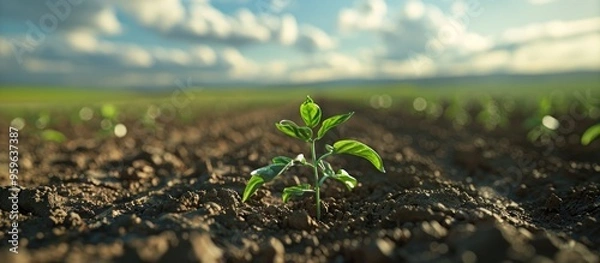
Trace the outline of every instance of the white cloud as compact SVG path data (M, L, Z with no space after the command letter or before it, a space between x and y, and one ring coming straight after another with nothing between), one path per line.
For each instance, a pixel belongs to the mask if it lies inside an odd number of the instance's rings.
M444 65L439 66L441 71L456 75L473 74L479 74L501 72L527 74L535 74L583 70L600 70L600 19L595 18L569 21L553 21L528 25L517 28L508 29L488 45L483 45L481 49L474 49L450 60Z
M556 0L528 0L528 2L534 5L544 5L550 3L558 1Z
M106 7L97 11L93 16L88 18L100 31L102 33L113 35L121 33L121 25L118 19L117 19L115 11L111 8Z
M311 57L300 65L298 65L291 69L289 79L293 82L313 82L324 81L348 78L355 78L370 77L373 72L372 65L353 57L343 54L335 52L331 52L320 55Z
M169 17L168 22L164 24L157 13L172 10L179 10L179 6L171 4L164 8L155 9L159 5L154 3L146 5L121 4L128 12L132 12L140 24L151 29L155 29L162 35L168 38L184 39L193 42L201 41L216 44L223 44L238 47L254 44L269 43L278 43L285 46L297 46L303 51L316 51L333 47L333 41L321 30L312 26L304 25L309 28L300 33L298 23L295 17L289 14L278 16L266 14L257 15L247 9L241 9L232 15L225 14L214 6L208 1L191 1L188 5L189 11L183 15L178 11L174 11L174 15ZM301 38L303 44L295 45ZM162 0L166 2L171 3L179 1ZM145 12L145 8L150 9Z
M466 26L453 17L445 14L437 7L430 5L424 5L420 0L411 0L403 6L399 16L395 18L390 26L382 29L380 33L386 47L385 57L398 60L403 60L418 54L425 54L431 57L435 57L454 49L477 49L487 45L484 37L472 33L468 33Z
M556 72L578 70L600 70L600 39L600 32L592 34L584 35L576 37L552 41L552 40L533 42L518 48L512 53L512 60L508 63L508 67L514 72L533 73Z
M417 0L411 0L405 4L391 25L375 30L383 37L383 50L369 53L375 60L377 72L383 76L395 78L425 77L439 75L460 75L483 74L502 72L515 73L542 73L581 70L600 70L600 65L600 23L600 17L568 21L552 21L508 29L496 36L486 36L470 32L467 24L460 23L456 14L469 15L472 11L469 5L454 5L452 15L444 14L438 7L424 4Z
M291 45L295 43L298 38L298 27L297 22L294 16L290 15L284 15L281 19L281 24L278 35L279 36L279 40L282 44L287 45Z
M416 0L411 0L406 3L405 7L402 12L405 17L410 20L416 20L422 18L424 14L425 16L426 9L425 5L420 1Z
M600 32L600 17L592 18L569 21L551 21L543 23L538 23L516 28L512 28L505 31L502 35L499 41L512 44L545 39L559 39L594 32Z
M94 33L84 30L76 30L66 33L64 37L68 45L72 48L77 52L92 52L97 49L98 45L98 40Z
M163 31L171 28L176 24L180 23L185 17L185 9L180 0L155 0L151 1L143 0L122 0L116 2L119 7L139 21L141 24L155 28Z
M435 75L437 68L434 63L415 64L415 62L407 60L402 61L394 60L383 60L378 62L377 67L377 71L379 75L388 78L404 79L411 78L420 77L418 78L427 77L431 77Z
M313 52L332 49L337 46L335 40L326 33L320 29L312 26L304 26L301 31L297 44L297 47L301 50L307 52Z
M385 0L363 0L358 5L353 8L342 9L339 14L338 19L338 25L342 31L367 30L372 30L381 28L384 24L385 19L387 12L387 5Z
M234 43L240 45L259 42L268 42L271 38L271 32L267 26L258 19L253 13L246 9L241 9L233 16L228 16L208 3L198 2L193 2L190 7L189 15L185 20L181 21L170 30L163 33L167 36L172 36L186 38L192 40L204 40L227 43Z
M216 63L217 59L217 55L215 51L211 48L207 46L201 45L192 48L191 53L198 61L205 65L213 65Z

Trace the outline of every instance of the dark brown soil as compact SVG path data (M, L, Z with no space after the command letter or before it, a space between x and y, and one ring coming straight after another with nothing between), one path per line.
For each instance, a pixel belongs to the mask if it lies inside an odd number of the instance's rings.
M265 165L276 155L308 154L307 146L277 132L273 124L281 118L297 118L296 106L275 107L201 118L188 123L170 122L154 129L136 129L133 119L126 123L131 128L125 138L99 137L92 124L63 127L69 140L61 144L44 142L24 129L20 135L20 242L18 255L8 252L9 206L6 169L1 169L0 211L1 245L0 262L195 262L521 262L598 262L600 254L600 149L598 141L586 148L571 142L550 148L529 143L519 127L489 132L474 124L457 130L445 120L430 121L401 111L378 111L342 103L323 103L325 115L356 110L355 118L323 140L329 143L341 138L355 138L369 144L382 155L387 173L378 173L368 162L349 156L331 157L334 167L344 167L360 181L359 186L349 193L342 184L330 180L323 189L323 215L319 223L314 217L314 198L293 199L288 205L281 202L281 189L299 182L312 182L310 170L297 168L263 188L247 203L241 203L241 194L251 170ZM3 134L0 156L7 156L6 138ZM511 127L518 127L523 119L514 119ZM7 167L4 157L0 166Z

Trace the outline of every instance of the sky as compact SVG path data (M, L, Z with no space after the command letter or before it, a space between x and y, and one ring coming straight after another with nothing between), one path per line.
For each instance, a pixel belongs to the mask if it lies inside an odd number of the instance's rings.
M0 0L0 85L39 85L93 87L164 87L182 79L191 79L194 83L226 85L249 83L258 85L297 84L349 79L404 79L495 74L540 74L577 71L600 71L600 1L592 0L287 0Z

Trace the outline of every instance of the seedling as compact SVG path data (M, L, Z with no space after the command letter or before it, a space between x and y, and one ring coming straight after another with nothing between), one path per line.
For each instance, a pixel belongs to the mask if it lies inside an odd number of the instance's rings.
M282 196L283 202L287 202L293 197L299 197L311 192L315 195L317 219L320 219L320 189L326 179L331 178L340 181L350 190L357 186L357 180L342 168L335 172L331 165L324 158L340 154L349 154L364 158L370 162L381 172L385 172L382 159L375 150L365 144L355 140L340 140L331 145L326 145L324 154L318 157L315 146L317 141L323 138L328 131L342 124L352 117L354 112L333 116L326 119L321 123L322 112L320 108L309 96L300 106L300 115L306 126L300 126L289 120L282 120L274 125L278 130L289 136L306 142L310 145L311 159L307 160L302 153L293 158L281 156L273 158L271 164L253 171L244 191L242 201L247 201L257 190L262 185L273 180L293 166L304 166L312 168L314 173L314 185L304 184L284 188ZM315 129L321 124L318 130Z
M597 138L600 138L600 123L599 123L588 128L584 133L581 138L581 144L585 146L589 145L589 144Z

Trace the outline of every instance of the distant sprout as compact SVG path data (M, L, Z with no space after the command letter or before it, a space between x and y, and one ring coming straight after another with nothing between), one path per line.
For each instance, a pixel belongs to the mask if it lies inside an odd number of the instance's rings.
M146 115L148 118L155 119L159 117L160 117L161 113L161 109L158 107L154 105L150 105L147 110L146 113Z
M560 124L560 123L557 119L550 115L545 115L542 119L542 125L551 130L555 130L559 128Z
M282 156L274 157L270 165L251 171L251 176L243 192L242 202L246 201L264 184L273 180L293 166L306 166L313 169L314 177L314 187L307 183L284 188L282 196L283 202L287 202L293 197L298 197L308 193L314 193L316 205L316 216L319 221L321 214L321 209L320 189L327 178L335 179L342 183L350 190L357 186L357 180L342 168L336 172L328 162L323 159L327 157L340 154L349 154L364 158L370 162L381 172L385 172L382 159L377 152L365 144L354 140L341 140L325 147L326 152L318 157L316 151L316 142L324 137L328 131L344 123L353 116L353 112L330 117L321 122L322 114L320 107L309 97L300 105L300 114L306 126L300 126L290 120L283 120L275 124L277 129L288 136L310 143L311 159L307 160L302 153L293 158Z
M544 144L550 143L551 139L556 136L556 132L555 131L550 129L543 125L538 125L532 129L527 133L527 137L530 142L534 142L538 141Z
M476 118L479 123L486 129L491 131L499 127L505 126L508 121L507 118L503 112L501 112L500 108L497 102L493 98L489 96L485 96L480 99L481 108L482 108Z
M452 122L455 129L460 129L465 126L471 121L471 117L469 113L466 108L466 102L457 97L451 102L449 107L445 110L445 117Z
M537 129L540 125L547 129L547 128L543 123L543 118L546 116L551 116L552 112L552 105L550 97L546 96L539 99L538 104L537 102L537 107L534 111L531 116L524 121L524 127L530 130Z
M416 111L421 112L427 109L427 102L424 98L420 97L418 97L414 99L413 103L413 107Z
M443 108L437 103L433 101L429 101L427 105L427 107L425 111L429 119L433 119L433 120L437 119L444 114Z
M501 102L502 110L507 113L510 113L514 111L516 107L516 103L514 98L508 97Z
M370 104L372 108L379 109L386 109L391 107L392 105L392 98L390 95L386 94L381 94L383 95L375 95L371 96L370 100Z
M588 128L584 133L581 138L581 144L585 146L589 145L589 144L595 140L600 137L600 123L599 123Z
M538 114L543 115L547 115L551 113L552 107L552 102L550 97L548 96L541 98L539 102L538 103Z
M60 143L64 142L66 139L65 135L62 133L58 131L50 129L46 129L41 132L41 137L44 141L48 141Z
M115 136L120 137L118 138L124 137L127 133L127 129L125 125L120 123L116 125L115 124L114 131Z
M101 108L101 113L102 117L106 119L113 120L117 119L118 112L116 107L114 105L110 104L104 104Z
M79 118L84 121L88 121L92 119L94 115L94 113L92 109L88 107L82 107L79 112Z
M107 119L103 119L100 123L101 129L104 130L110 130L113 126L113 124L111 120Z
M154 105L150 105L146 110L143 115L141 119L142 124L146 127L149 128L154 128L156 125L156 118L160 117L161 113L161 112L160 108Z
M40 114L37 120L36 119L36 124L35 124L38 129L45 129L49 123L50 121L50 115L47 113L40 113Z
M103 118L101 122L100 123L101 129L103 130L103 134L106 135L112 134L116 135L115 130L116 126L115 125L119 123L119 112L117 108L112 104L103 104L100 110L101 115Z
M25 127L26 123L24 119L20 117L16 117L18 118L13 119L10 124L11 126L19 130L23 129Z

